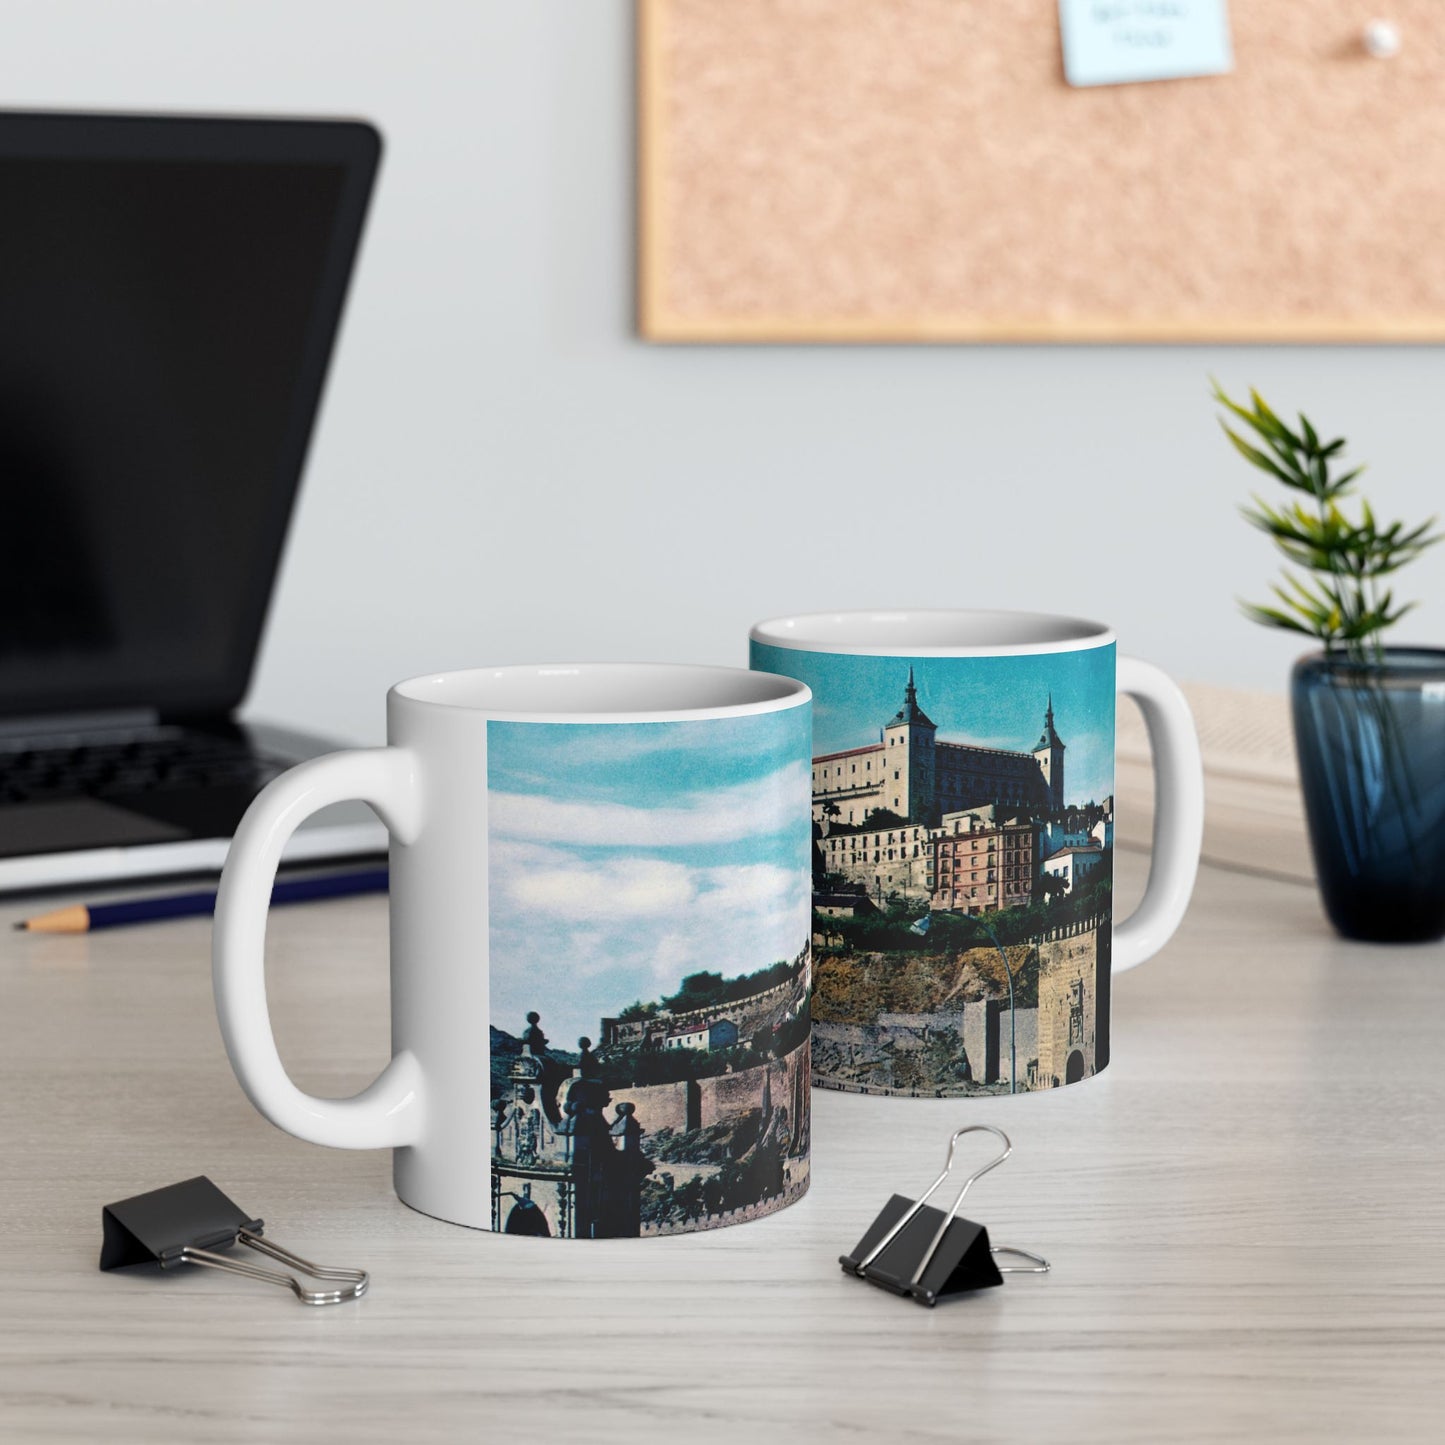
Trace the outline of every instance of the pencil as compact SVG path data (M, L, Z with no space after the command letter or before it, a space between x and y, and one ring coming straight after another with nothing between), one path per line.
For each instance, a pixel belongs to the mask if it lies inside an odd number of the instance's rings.
M217 895L214 890L188 893L93 905L72 905L16 923L15 929L34 932L76 934L113 927L180 917L213 914ZM271 905L278 905L386 891L388 884L388 868L380 868L280 881L272 888Z

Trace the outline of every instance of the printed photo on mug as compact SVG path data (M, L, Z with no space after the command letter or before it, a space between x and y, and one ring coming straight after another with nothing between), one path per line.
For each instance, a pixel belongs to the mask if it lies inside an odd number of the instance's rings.
M586 724L492 721L488 724L493 1228L502 1232L598 1238L673 1233L734 1223L766 1214L802 1195L809 1181L810 985L807 738L810 710L806 707L687 723Z
M1093 651L1018 657L889 659L808 653L804 671L817 699L812 783L814 832L814 939L816 947L815 1063L819 1085L862 1092L973 1095L1047 1088L1088 1077L1107 1062L1113 859L1114 678L1111 646Z

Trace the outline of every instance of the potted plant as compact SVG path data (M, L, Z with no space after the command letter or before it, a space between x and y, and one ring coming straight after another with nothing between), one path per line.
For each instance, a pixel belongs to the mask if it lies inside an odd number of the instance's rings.
M1245 614L1258 623L1311 636L1323 646L1295 662L1291 682L1293 724L1313 857L1327 915L1341 935L1367 940L1418 941L1445 936L1445 649L1385 645L1383 636L1414 604L1396 602L1388 579L1441 538L1432 519L1410 529L1400 521L1383 526L1363 498L1353 518L1342 507L1363 467L1341 470L1345 440L1324 441L1303 414L1292 429L1252 390L1248 406L1233 401L1216 383L1213 397L1230 414L1220 420L1234 448L1256 468L1296 495L1275 507L1258 496L1242 512L1246 520L1270 536L1288 563L1271 605L1242 604ZM1249 439L1229 424L1232 419L1248 429Z

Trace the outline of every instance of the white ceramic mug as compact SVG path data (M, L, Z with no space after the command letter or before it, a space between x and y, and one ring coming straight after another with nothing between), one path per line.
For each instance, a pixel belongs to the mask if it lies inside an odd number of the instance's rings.
M807 682L816 700L813 784L815 911L814 1071L818 1084L851 1091L931 1097L1048 1088L1089 1078L1109 1062L1110 978L1156 954L1178 927L1191 896L1201 847L1204 799L1199 747L1189 710L1177 686L1156 667L1117 655L1111 630L1068 617L988 611L881 611L804 615L759 623L751 632L751 666ZM1154 753L1156 793L1152 865L1144 900L1117 928L1112 921L1114 706L1116 690L1134 697L1145 716Z
M811 694L798 682L739 669L619 664L496 668L419 677L390 690L387 747L337 753L297 766L261 792L239 827L221 881L214 929L214 984L223 1037L241 1086L268 1120L302 1139L338 1148L394 1148L394 1188L405 1204L446 1221L515 1233L592 1237L667 1233L747 1220L789 1203L806 1189L809 1166L808 762ZM349 1100L316 1099L293 1085L279 1059L266 1004L263 957L266 912L280 852L294 828L315 810L349 798L369 802L390 829L393 1058L371 1087ZM576 1051L549 1041L543 1027L578 1038Z

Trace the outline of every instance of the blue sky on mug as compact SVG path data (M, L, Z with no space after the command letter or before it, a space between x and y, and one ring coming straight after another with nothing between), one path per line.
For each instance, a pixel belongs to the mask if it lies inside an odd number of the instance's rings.
M1057 730L1065 745L1065 793L1067 803L1098 801L1113 791L1115 703L1113 643L1093 649L1034 655L966 658L861 656L804 651L753 643L752 667L805 681L813 691L815 754L835 752L878 742L881 728L901 706L910 666L914 669L919 703L937 727L939 739L1015 751L1030 750L1038 740L1051 693Z
M807 707L759 715L669 724L566 724L490 722L488 729L490 886L491 1022L519 1035L529 1009L539 1011L546 1034L560 1047L571 1048L582 1034L596 1042L599 1019L638 999L650 1000L675 991L684 975L707 969L732 977L796 955L809 929L810 835Z

